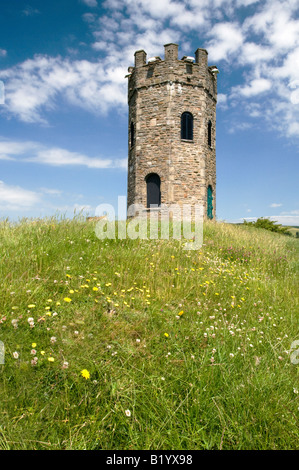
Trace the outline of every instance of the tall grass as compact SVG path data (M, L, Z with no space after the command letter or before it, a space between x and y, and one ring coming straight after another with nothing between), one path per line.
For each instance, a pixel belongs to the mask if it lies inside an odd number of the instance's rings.
M197 251L184 250L184 240L98 240L94 224L75 220L43 219L12 224L5 220L0 226L1 246L1 262L0 339L5 345L5 364L0 366L0 449L298 449L298 365L289 359L292 342L299 339L298 314L298 240L255 228L208 222L204 225L204 245Z

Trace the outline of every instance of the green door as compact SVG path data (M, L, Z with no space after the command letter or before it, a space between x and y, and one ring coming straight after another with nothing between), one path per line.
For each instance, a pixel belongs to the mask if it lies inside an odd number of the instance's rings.
M207 216L209 219L213 219L213 203L212 205L213 197L213 191L211 185L209 185L207 189Z

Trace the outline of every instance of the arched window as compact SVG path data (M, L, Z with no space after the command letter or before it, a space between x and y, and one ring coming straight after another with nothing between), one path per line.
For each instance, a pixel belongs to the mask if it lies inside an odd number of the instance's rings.
M133 147L135 142L135 133L134 124L135 123L131 122L130 129L131 145L131 147Z
M207 216L209 219L213 219L213 203L212 205L213 197L213 192L212 187L210 184L207 189Z
M193 117L191 113L189 112L184 112L181 116L181 139L186 140L193 140Z
M147 208L149 208L154 205L158 207L159 206L161 205L161 194L160 187L161 183L159 175L155 173L150 173L152 174L147 175L146 179L147 191Z
M212 145L212 124L210 120L209 119L208 126L208 146L211 147Z

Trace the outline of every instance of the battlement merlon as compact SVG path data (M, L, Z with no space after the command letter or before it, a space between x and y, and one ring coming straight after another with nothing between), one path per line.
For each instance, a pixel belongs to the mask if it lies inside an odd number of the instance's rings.
M185 56L178 60L178 45L174 43L164 45L164 61L159 57L152 57L147 59L147 54L143 49L135 51L135 65L128 68L129 86L128 91L130 96L133 90L145 86L157 85L167 81L175 81L184 82L188 85L199 86L203 86L213 97L216 102L217 98L217 75L219 72L216 66L208 66L208 53L206 49L198 48L195 52L195 57Z

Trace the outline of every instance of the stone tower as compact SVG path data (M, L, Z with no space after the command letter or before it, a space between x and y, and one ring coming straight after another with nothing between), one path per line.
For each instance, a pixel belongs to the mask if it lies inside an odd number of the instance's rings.
M141 204L145 207L176 204L203 204L205 217L216 218L216 151L215 147L216 137L217 67L208 65L208 52L204 49L196 49L195 58L185 56L178 60L178 44L166 44L164 48L164 61L159 57L148 58L144 50L135 51L135 66L128 69L128 99L129 109L128 132L128 184L127 201L128 207L133 204Z

